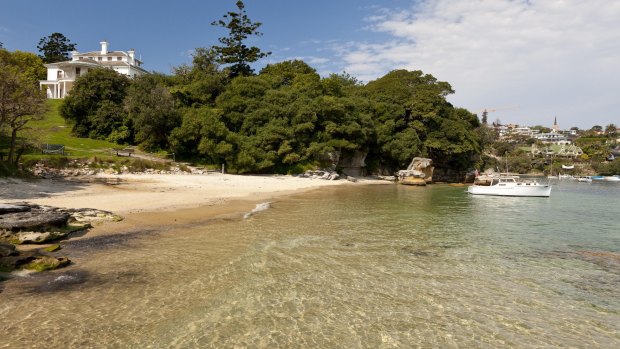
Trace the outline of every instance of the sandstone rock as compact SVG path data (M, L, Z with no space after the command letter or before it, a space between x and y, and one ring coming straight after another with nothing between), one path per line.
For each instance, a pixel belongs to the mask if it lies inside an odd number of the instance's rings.
M0 214L12 213L19 212L25 212L30 211L30 207L26 205L12 204L0 204Z
M48 227L57 227L64 226L70 217L69 213L63 212L45 211L41 212L33 211L24 212L12 213L0 215L0 229L13 230L36 230Z
M40 256L29 263L24 267L27 269L33 270L41 272L41 271L57 269L66 266L70 263L69 259L65 257L59 257L59 258L47 256Z
M401 180L400 183L405 185L424 186L426 185L426 181L422 178L410 177L408 177Z
M21 232L13 233L10 238L10 242L17 244L28 244L26 243L37 244L44 243L60 239L67 237L70 231L47 231L43 232L29 231L27 232Z
M410 164L406 170L402 170L398 172L398 176L399 180L402 184L411 185L424 185L433 181L433 174L434 168L432 165L432 160L427 158L415 157Z
M61 249L61 246L59 244L56 244L43 248L43 251L48 252L55 252Z
M317 179L331 180L335 180L339 179L340 175L336 172L335 171L321 170L307 170L301 177Z
M7 257L13 255L14 255L17 253L14 245L0 242L0 257Z
M36 259L37 255L36 251L31 251L23 252L15 251L15 253L10 256L0 257L0 272L10 272L18 268L23 265L28 263Z

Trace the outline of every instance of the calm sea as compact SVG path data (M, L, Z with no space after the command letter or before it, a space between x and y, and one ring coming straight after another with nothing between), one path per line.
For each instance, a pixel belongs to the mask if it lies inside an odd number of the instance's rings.
M407 348L411 347L516 348L620 348L620 184L556 182L550 198L469 197L464 187L437 185L422 188L393 185L378 185L332 188L273 201L272 208L245 219L239 216L192 225L132 232L114 237L87 238L65 243L65 251L76 263L64 270L9 280L0 294L0 347L80 348L99 347L132 348L246 348Z

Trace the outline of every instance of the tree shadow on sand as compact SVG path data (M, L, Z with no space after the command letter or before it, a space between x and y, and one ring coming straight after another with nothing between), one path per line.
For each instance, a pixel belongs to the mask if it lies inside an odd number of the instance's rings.
M116 183L108 183L104 180L82 179L26 179L4 178L0 178L0 202L4 201L25 200L50 197L56 195L67 193L83 189L91 183L96 182L102 182L102 184L118 184Z

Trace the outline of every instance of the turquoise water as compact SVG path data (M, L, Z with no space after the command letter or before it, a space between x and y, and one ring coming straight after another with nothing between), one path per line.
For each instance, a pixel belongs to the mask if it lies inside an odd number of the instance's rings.
M11 280L0 295L0 347L217 347L402 348L417 347L538 348L543 347L620 348L620 184L560 182L555 184L550 198L513 198L469 196L462 187L436 185L423 188L389 185L332 188L275 201L270 209L245 220L239 217L182 227L131 232L119 239L86 240L64 247L75 262L68 270Z

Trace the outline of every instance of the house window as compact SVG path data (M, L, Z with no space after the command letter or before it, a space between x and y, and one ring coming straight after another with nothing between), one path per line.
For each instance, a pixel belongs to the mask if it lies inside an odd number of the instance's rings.
M76 67L76 77L79 77L81 74L81 69L80 67Z
M102 61L102 57L98 57L98 61Z
M122 57L117 57L117 61L121 61L122 59Z
M107 57L108 62L109 61L112 61L112 57Z

